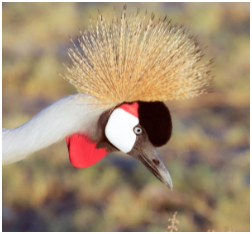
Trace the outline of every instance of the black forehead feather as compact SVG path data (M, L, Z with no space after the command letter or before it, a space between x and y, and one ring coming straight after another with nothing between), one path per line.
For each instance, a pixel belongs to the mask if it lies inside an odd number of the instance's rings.
M138 109L139 115L139 120L140 124L145 130L146 131L150 141L154 146L158 147L163 145L167 143L171 136L172 130L172 125L170 113L168 109L163 102L143 102L139 101L139 111Z

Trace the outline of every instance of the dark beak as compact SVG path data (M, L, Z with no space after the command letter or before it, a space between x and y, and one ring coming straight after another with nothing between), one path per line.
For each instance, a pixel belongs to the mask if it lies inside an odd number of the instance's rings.
M172 190L173 186L172 180L170 175L164 164L161 159L158 152L155 148L152 148L152 150L148 150L148 153L137 150L138 152L137 158L136 155L134 157L141 161L148 169L153 174L162 182Z

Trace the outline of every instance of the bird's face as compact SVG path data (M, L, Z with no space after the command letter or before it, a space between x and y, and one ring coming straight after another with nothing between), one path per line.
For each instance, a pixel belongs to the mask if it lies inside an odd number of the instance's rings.
M172 124L169 111L165 105L161 102L136 102L132 103L125 103L108 112L105 112L99 119L98 124L101 134L98 134L99 138L92 142L87 135L75 134L67 138L70 159L72 164L77 167L86 167L94 164L110 152L120 151L129 155L139 160L161 181L170 188L172 188L172 181L169 173L161 159L156 148L161 146L167 143L171 136L172 128Z

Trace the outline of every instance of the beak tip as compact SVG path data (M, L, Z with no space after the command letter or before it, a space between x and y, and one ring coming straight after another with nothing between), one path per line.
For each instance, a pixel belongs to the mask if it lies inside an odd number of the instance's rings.
M172 179L167 169L166 168L165 172L162 173L161 171L161 179L160 179L169 189L170 187L171 192L173 189L173 184Z
M165 185L169 186L167 187L170 188L171 192L173 189L173 185L172 181L170 181Z

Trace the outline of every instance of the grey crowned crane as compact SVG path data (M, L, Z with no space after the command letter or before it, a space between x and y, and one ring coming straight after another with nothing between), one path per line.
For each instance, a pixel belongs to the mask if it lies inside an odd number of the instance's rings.
M132 13L126 17L126 7L119 18L115 16L108 22L100 12L98 19L91 22L87 30L80 31L79 47L72 41L73 47L68 50L72 62L71 66L67 67L68 73L63 77L76 87L79 93L59 100L40 112L28 122L16 128L2 130L2 160L4 165L18 161L35 152L65 138L68 148L70 161L74 167L83 168L91 166L111 152L121 151L139 160L161 181L169 187L173 187L170 175L160 157L156 147L160 147L169 141L172 131L172 124L170 112L163 102L165 101L195 97L208 92L212 79L209 73L209 66L212 61L202 62L203 53L194 37L189 35L187 31L181 26L173 26L166 18L155 21L153 13L146 23L147 13L142 18L138 12Z

